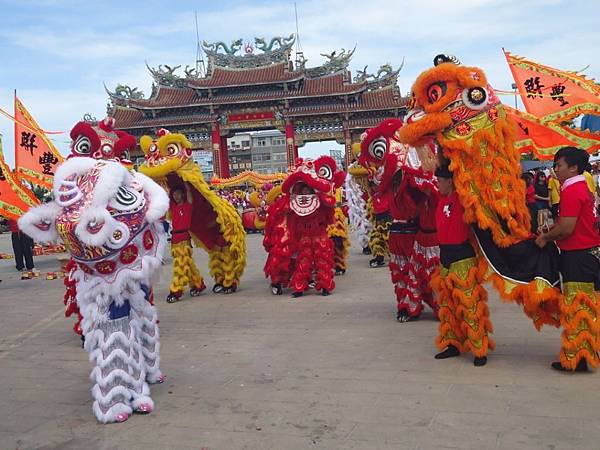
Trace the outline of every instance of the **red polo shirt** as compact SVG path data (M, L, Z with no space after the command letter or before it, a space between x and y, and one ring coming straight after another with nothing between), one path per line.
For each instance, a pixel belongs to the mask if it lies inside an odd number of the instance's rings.
M192 212L192 204L186 202L179 204L172 202L170 208L172 223L172 238L171 242L174 244L190 239L189 230L191 226Z
M570 178L563 185L560 196L559 217L576 217L577 219L574 231L569 237L557 241L559 248L563 250L582 250L600 246L600 236L595 226L596 218L595 202L592 194L588 188L585 178L583 176Z
M17 221L12 219L8 219L8 223L9 229L11 232L16 233L20 232L19 228L18 227Z
M465 223L463 218L464 214L464 209L461 204L458 197L458 193L455 191L447 196L441 196L436 210L436 224L438 240L440 245L452 245L461 244L468 239L469 229L469 225Z

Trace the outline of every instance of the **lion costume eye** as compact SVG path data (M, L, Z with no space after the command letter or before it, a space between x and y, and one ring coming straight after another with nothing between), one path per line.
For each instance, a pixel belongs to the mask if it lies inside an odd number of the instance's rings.
M169 156L176 156L179 152L179 146L176 144L169 144L167 147L167 152Z
M369 152L371 156L381 161L384 157L387 149L387 140L384 138L378 138L372 142L369 146Z
M324 165L319 168L318 172L318 176L329 180L332 178L333 173L332 169L328 166Z
M484 109L487 105L488 96L486 90L480 87L473 87L475 88L465 89L462 93L462 100L466 106L473 110L480 110Z
M135 191L120 185L114 198L110 200L109 205L116 210L122 212L131 211L135 210L140 207L144 201L142 193Z
M85 136L82 135L77 138L73 145L73 151L78 154L82 155L86 155L90 154L91 150L91 143L89 139Z
M447 86L445 82L440 82L432 83L427 89L427 94L428 102L431 104L435 103L439 100L446 94L447 90Z

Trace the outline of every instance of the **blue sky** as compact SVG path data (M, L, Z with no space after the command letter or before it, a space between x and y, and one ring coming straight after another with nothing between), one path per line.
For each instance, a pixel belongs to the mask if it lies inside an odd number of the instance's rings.
M112 88L118 83L136 86L146 93L150 92L151 79L144 64L194 65L196 46L194 11L198 12L200 40L230 42L237 37L252 42L254 37L286 36L295 31L294 1L160 1L156 0L83 2L71 0L0 1L0 107L11 112L13 88L44 129L68 131L87 112L101 119L106 113L107 96L102 83ZM368 65L371 72L387 61L396 67L406 58L399 82L401 92L406 93L419 72L431 66L432 57L441 52L457 55L464 64L479 66L485 70L492 85L499 89L509 89L512 82L501 48L561 69L578 70L590 64L587 75L600 79L600 2L593 0L408 0L402 1L368 0L297 0L300 40L309 66L320 64L324 59L318 54L358 46L350 67L354 71ZM3 136L5 154L11 166L13 152L12 123L0 115L0 132ZM54 139L63 152L69 146L66 134ZM333 144L310 147L311 155Z

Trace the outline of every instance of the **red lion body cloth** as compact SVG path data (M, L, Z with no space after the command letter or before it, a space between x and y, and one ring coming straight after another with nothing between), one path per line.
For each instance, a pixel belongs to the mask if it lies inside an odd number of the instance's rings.
M431 143L417 149L399 142L397 132L402 125L400 119L389 119L366 132L361 143L360 164L368 168L370 180L374 183L373 199L379 203L387 205L392 219L389 235L390 269L397 300L397 321L404 322L419 317L426 302L437 316L438 304L433 298L430 282L431 276L439 261L439 253L435 223L435 213L438 196L437 183L432 171L435 166L435 146Z
M265 274L271 281L273 294L280 295L287 286L292 288L294 297L300 297L314 279L316 288L323 295L329 295L335 287L334 276L334 252L333 243L328 235L327 228L335 222L334 211L336 204L335 190L343 184L344 173L337 170L335 162L331 157L323 156L315 160L298 160L295 170L282 183L282 195L268 208L265 232L264 246L269 254L264 268Z

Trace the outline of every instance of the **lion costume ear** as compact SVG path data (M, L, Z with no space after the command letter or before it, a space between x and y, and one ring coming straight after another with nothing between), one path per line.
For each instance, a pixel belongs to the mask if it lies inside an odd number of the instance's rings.
M150 146L152 145L153 141L152 137L148 136L149 135L145 135L140 138L140 146L145 156L149 153Z

